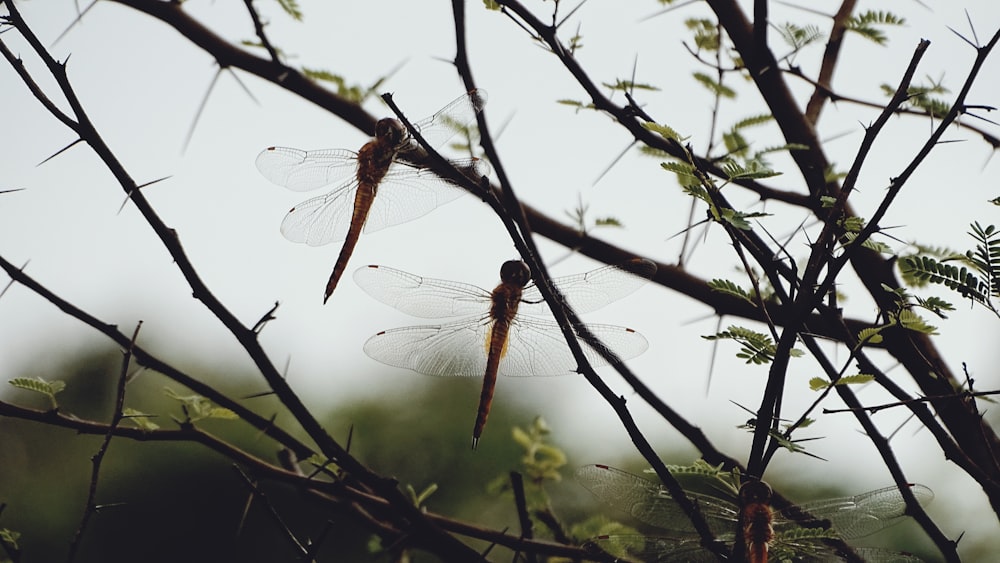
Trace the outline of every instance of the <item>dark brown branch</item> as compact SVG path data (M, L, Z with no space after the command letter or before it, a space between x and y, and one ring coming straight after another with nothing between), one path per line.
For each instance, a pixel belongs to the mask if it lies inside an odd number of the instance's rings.
M122 364L117 383L114 408L111 421L103 440L97 452L92 458L92 470L87 499L81 521L71 541L67 561L71 563L76 558L81 540L91 517L97 510L96 497L101 465L115 431L124 416L124 406L125 390L130 363L142 321L137 324L123 356Z
M831 98L829 94L833 77L840 55L847 24L853 13L856 5L856 0L844 0L834 18L828 40L825 49L817 80L817 85L806 106L805 119L814 126L816 125L825 102Z

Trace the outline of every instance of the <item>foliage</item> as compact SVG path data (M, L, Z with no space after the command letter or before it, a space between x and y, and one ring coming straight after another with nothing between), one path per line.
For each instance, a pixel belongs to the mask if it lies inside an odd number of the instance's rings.
M846 18L806 13L784 22L785 7L771 3L767 26L748 27L745 8L709 0L698 17L684 20L683 60L657 51L655 73L636 64L592 75L593 58L580 56L587 4L566 8L561 1L524 5L496 0L474 5L495 23L523 34L562 76L577 83L563 93L542 95L551 111L591 111L608 118L580 130L596 139L624 133L644 154L653 155L680 189L620 204L643 206L662 195L691 209L677 260L656 277L666 290L695 300L719 318L740 315L741 323L702 338L738 343L737 358L747 364L768 365L759 397L736 397L740 402L754 401L754 418L741 426L753 434L745 452L712 443L719 435L706 424L725 418L725 412L678 413L672 409L684 399L647 388L645 375L616 368L636 393L627 401L583 361L577 381L591 385L609 406L600 416L617 416L637 450L659 468L657 453L628 410L644 400L709 461L668 468L685 487L694 480L733 497L738 491L741 475L763 478L774 456L795 452L814 458L799 430L823 420L816 413L839 397L865 432L853 438L870 441L892 475L903 476L907 469L870 414L885 408L907 409L959 472L964 472L987 491L997 489L999 445L989 421L977 408L972 376L952 369L932 336L939 332L921 314L944 319L957 307L939 296L912 296L908 288L940 286L1000 316L1000 236L994 226L972 223L972 250L954 253L934 239L901 256L887 241L886 211L923 179L912 173L956 131L971 132L994 150L1000 143L991 125L954 121L958 115L989 106L966 98L996 40L980 44L974 30L968 58L974 62L954 96L942 77L914 83L911 71L921 66L922 49L901 79L899 69L884 69L898 84L882 84L884 93L908 92L907 100L883 109L879 101L864 100L839 78L857 60L841 60L841 42L826 39L856 34L881 47L888 44L888 29L907 23L890 11L860 11ZM73 137L89 147L126 195L130 211L159 238L162 247L148 253L164 263L164 249L193 295L252 360L252 395L238 395L228 378L220 383L174 366L186 362L119 331L115 321L100 320L56 291L59 279L37 280L4 257L0 263L14 284L111 340L124 352L122 367L64 382L28 374L10 379L11 386L45 396L52 408L46 411L0 399L0 415L40 434L58 427L59 437L74 440L50 445L44 437L23 447L47 446L86 468L79 480L37 477L66 498L86 489L92 498L155 499L135 512L104 510L118 505L60 506L60 545L75 531L88 541L87 518L101 509L102 528L118 530L115 517L145 526L151 534L190 537L181 526L218 518L217 507L239 516L226 533L238 528L238 548L264 544L262 529L283 543L281 553L253 554L253 548L226 554L265 560L322 560L322 551L372 538L372 556L402 561L419 549L445 560L475 559L484 543L528 558L550 557L552 544L533 540L526 520L544 525L560 551L584 560L589 552L571 545L596 534L634 534L634 530L601 517L581 515L565 529L556 511L564 501L549 491L558 483L570 459L552 442L549 428L539 416L530 426L513 428L508 450L516 449L524 480L524 498L517 477L503 474L488 489L503 495L493 499L526 526L521 538L501 532L510 524L458 501L480 496L482 478L507 462L500 449L473 454L447 446L435 449L458 424L449 420L423 440L379 433L387 420L411 430L453 410L414 406L459 404L442 393L407 396L408 404L370 407L368 416L328 418L316 406L327 397L304 397L272 360L278 341L261 340L261 331L271 322L288 322L276 306L246 325L247 311L231 312L228 296L216 296L198 260L186 251L202 242L182 238L160 215L179 193L141 190L121 156L104 139L117 134L86 114L101 92L78 96L75 76L18 15L22 3L7 2L0 17L0 44L13 78ZM235 75L250 74L353 124L371 123L361 104L388 87L391 70L368 84L323 67L289 67L273 30L249 1L246 21L234 23L255 40L234 43L189 14L187 3L170 4L169 10L129 6L175 30L208 59ZM524 202L536 200L529 171L504 172L499 132L487 130L486 119L478 145L500 173L497 184L471 186L452 179L441 164L399 148L400 166L419 167L477 195L543 289L547 253L536 248L534 235L609 264L643 250L625 248L593 236L599 226L626 233L622 216L562 202L555 213L565 212L573 228ZM876 205L858 205L859 177L894 114L899 120L930 120L924 148L901 154L909 158ZM521 73L528 66L511 44L464 45L477 36L481 19L468 18L458 2L452 23L457 53L444 55L467 87L472 87L477 54L487 47L504 54L504 63ZM829 131L836 112L822 110L834 102L870 111L870 119L845 151L818 133ZM347 21L376 33L347 56L362 58L393 38L377 22ZM546 136L546 150L531 165L576 167L592 164L583 158L554 159L559 139ZM0 530L0 542L9 553L33 539L20 520ZM130 362L152 371L162 394L125 384ZM946 560L957 560L956 546L920 513L918 520ZM190 513L157 525L140 510L180 504ZM304 184L333 179L337 171L324 163L285 171L310 176ZM421 20L426 30L405 37L416 58L427 56L421 39L443 29ZM856 389L877 388L893 396L891 406L866 404ZM477 132L462 129L458 149L477 154ZM297 0L278 0L278 7L296 22L304 17ZM699 218L725 237L688 236ZM680 89L700 91L703 108L673 97ZM738 266L753 288L717 276ZM808 371L811 403L799 409L801 378ZM307 201L328 211L344 191ZM703 123L682 125L681 112L705 111ZM673 312L673 304L649 296L649 311ZM121 544L149 542L150 536L122 533ZM222 272L246 288L250 271ZM151 475L174 471L177 479L161 487ZM556 322L569 331L575 322L555 307ZM680 366L692 341L674 342ZM113 441L108 471L99 472L104 452ZM656 227L677 233L676 226L657 216ZM473 514L485 521L462 522L452 514ZM897 287L892 265L896 263L907 287ZM200 471L185 475L197 450ZM600 43L588 28L588 52ZM184 219L205 220L204 208ZM18 207L22 193L3 198ZM131 150L148 148L142 135ZM388 226L384 216L367 226ZM659 254L658 241L643 251ZM199 423L216 417L227 424Z
M942 249L924 248L924 254L904 256L899 263L901 275L909 283L916 286L928 283L942 285L960 295L997 313L995 299L1000 297L1000 232L992 225L985 227L975 221L969 234L976 244L975 248L960 255L951 253ZM954 309L950 304L936 297L919 300L920 305L938 314L942 311ZM951 262L957 262L963 265L956 265Z
M179 402L184 413L183 423L190 423L209 418L213 418L229 420L235 420L239 419L239 415L229 409L216 406L209 400L204 397L197 395L181 395L177 393L169 387L164 387L163 392L169 398Z
M709 282L709 287L715 291L733 296L743 300L755 306L757 305L752 298L751 294L733 282L721 279L714 279Z
M854 15L848 20L846 29L856 33L869 40L880 45L885 45L887 42L887 35L877 26L901 26L905 24L905 19L888 12L870 10L859 14Z
M731 326L726 330L716 334L701 337L707 340L733 340L741 344L741 349L735 356L742 359L748 364L752 363L759 365L769 363L773 361L777 348L771 337L764 334L744 327ZM804 355L801 351L793 348L789 352L790 356L797 357Z
M301 21L303 17L303 14L300 8L297 0L276 0L276 1L285 13L296 20Z
M55 395L66 388L65 382L59 380L47 381L39 376L34 378L16 378L9 381L9 384L15 387L44 395L48 398L53 409L59 408Z

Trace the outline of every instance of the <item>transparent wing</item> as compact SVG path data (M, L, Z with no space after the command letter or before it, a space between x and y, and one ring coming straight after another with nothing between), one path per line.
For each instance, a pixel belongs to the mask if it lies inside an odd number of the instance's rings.
M658 484L630 473L603 465L589 465L578 469L576 476L578 481L602 501L645 523L674 532L694 534L694 529L689 519L664 488ZM714 535L721 537L732 537L738 520L738 507L724 500L689 492L688 497L696 503Z
M606 266L586 273L554 278L553 283L560 291L570 306L578 313L584 313L598 309L635 291L644 285L656 273L656 266L653 262L642 259L636 259L619 266ZM522 297L522 311L529 314L546 316L550 314L537 286L531 284L525 288Z
M840 537L847 539L864 537L900 521L906 514L906 505L901 493L896 487L887 487L854 496L828 499L798 505L797 510L812 516L818 520L829 520L832 527ZM929 504L933 497L933 492L926 486L914 484L910 485L911 491L921 505ZM775 527L795 525L786 514L776 515Z
M373 232L421 217L443 204L451 201L466 193L462 188L439 176L429 169L415 167L405 163L394 161L380 184L367 218L364 231ZM456 161L456 167L469 166Z
M345 239L351 223L355 198L357 191L356 179L350 179L325 195L312 198L298 204L287 213L281 224L281 233L292 242L305 243L311 246L320 246Z
M923 560L911 554L903 552L897 552L875 548L854 548L854 552L864 560L869 563L922 563Z
M662 537L635 535L603 535L590 539L583 547L588 548L596 548L617 557L623 557L648 563L702 563L717 562L718 558L709 551L702 548L698 539L680 539L668 537ZM732 535L728 538L722 541L731 541Z
M449 376L481 376L485 373L486 355L484 348L489 328L489 320L484 318L480 321L469 320L437 326L418 326L393 329L377 333L364 344L364 351L371 358L387 365L409 369L426 375Z
M430 146L437 148L461 131L466 131L476 123L476 114L484 109L487 99L487 92L482 89L476 89L465 94L454 100L430 117L413 123L415 127L421 134Z
M307 191L322 187L356 175L357 167L357 153L346 149L335 149L307 151L284 147L269 147L260 153L256 160L256 166L262 175L273 183L295 191Z
M354 279L360 288L376 299L407 314L424 318L438 318L465 315L486 315L490 308L490 292L476 286L453 281L421 277L388 267L372 265L359 268L354 274Z
M487 314L442 325L405 327L379 332L365 343L364 350L372 358L383 363L429 375L446 376L481 376L485 373L488 350L487 346L492 324ZM515 318L510 328L506 350L497 372L503 376L551 376L575 373L576 363L556 323L528 318ZM624 359L633 357L645 350L648 344L643 336L626 328L607 325L591 325L591 329L613 350ZM600 365L604 363L597 352L584 345L584 351L594 364Z
M564 338L559 325L555 322L522 315L519 313L511 325L506 355L501 361L499 374L509 376L539 376L562 375L576 372L578 364ZM599 324L587 324L587 328L600 339L602 343L622 360L633 358L643 353L648 347L648 342L641 334L631 329L619 326ZM597 351L581 341L582 350L592 366L599 367L608 363Z

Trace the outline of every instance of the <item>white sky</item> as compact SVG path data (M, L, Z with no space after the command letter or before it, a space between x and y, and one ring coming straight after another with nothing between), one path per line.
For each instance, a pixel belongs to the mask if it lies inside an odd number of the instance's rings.
M236 71L259 103L252 101L229 73L220 76L186 152L181 151L187 131L216 70L215 63L168 27L121 6L101 2L52 49L59 59L71 54L68 73L92 119L137 182L173 177L144 191L168 225L174 228L201 276L230 309L248 325L280 300L279 320L266 328L261 339L277 365L291 357L290 379L310 404L326 409L333 389L340 400L404 392L423 378L376 364L360 351L364 341L378 330L421 322L373 301L345 277L328 306L320 306L322 289L340 246L314 248L285 241L277 230L286 209L309 197L270 185L252 166L257 152L271 144L305 148L358 148L367 138L343 122L270 84ZM124 194L88 148L77 146L43 166L35 165L73 140L72 134L40 108L7 65L0 67L0 189L26 188L0 197L0 252L61 296L126 331L142 318L144 340L179 364L234 361L250 365L235 342L195 300L170 259L132 205L118 214ZM488 119L495 132L510 120L497 143L507 172L522 200L560 218L582 198L597 216L616 216L626 229L598 235L657 261L675 262L681 239L666 240L685 225L689 202L656 161L631 152L596 186L592 184L630 139L606 117L556 104L555 99L586 99L572 77L507 18L468 3L469 40L475 79L489 92ZM385 87L412 118L428 115L463 91L449 60L455 54L449 2L320 2L303 0L304 23L291 22L272 2L259 2L272 41L291 57L290 64L326 69L365 85L401 66ZM697 337L717 330L709 310L660 287L649 286L587 319L635 327L649 338L652 348L629 365L730 455L743 460L751 437L733 427L748 418L730 399L755 407L767 370L733 360L734 344L721 346L709 394L704 394L712 344ZM580 23L584 46L577 58L596 81L628 79L638 52L637 81L662 87L638 96L652 116L688 136L698 150L706 146L712 98L689 77L698 66L682 47L682 19L708 13L702 5L639 23L656 9L656 3L590 1L563 28L564 42ZM988 0L953 2L927 0L932 12L913 2L893 3L908 25L891 31L887 49L849 35L834 87L846 95L881 102L880 83L896 84L920 37L933 42L916 77L942 78L957 91L975 55L947 26L968 34L967 9L983 42L1000 26L1000 5ZM362 237L347 272L373 262L424 275L492 287L500 263L516 255L501 226L488 208L468 195L422 219ZM997 223L997 213L983 202L999 195L997 162L972 133L954 130L946 137L970 141L940 146L910 182L883 225L900 225L894 236L965 249L968 222ZM527 396L568 444L574 431L597 445L572 463L607 462L632 451L612 410L577 377L501 380L496 407ZM965 542L1000 546L996 520L965 476L943 460L928 435L911 424L894 439L909 479L925 483L939 494L932 513L957 506L950 495L972 495L939 523L952 537L968 530ZM20 286L0 300L0 368L6 371L37 361L57 342L67 349L101 340ZM860 491L890 482L872 447L857 438L853 418L822 417L811 434L828 438L809 445L829 463L780 454L766 476L806 479L835 470ZM996 318L963 305L949 320L932 320L943 332L937 341L956 372L966 361L980 389L998 388L997 356L984 334L996 334ZM931 128L926 120L893 118L868 161L854 205L861 215L870 215L890 177L902 171ZM845 170L874 111L842 103L826 107L820 127L832 160ZM255 39L242 2L185 2L185 9L232 41ZM717 227L706 236L689 266L701 276L739 278L728 242ZM48 45L76 16L73 2L19 2L18 7ZM663 449L683 444L637 397L628 403L652 442ZM983 69L968 102L1000 105L1000 54ZM813 401L805 382L819 372L809 361L796 361L790 373L789 408ZM735 82L744 94L737 103L722 106L721 124L765 111L752 91ZM774 18L828 26L822 19L772 3ZM573 256L552 269L554 275L583 272L597 264ZM45 74L14 32L2 38L22 54L38 79ZM845 305L851 317L873 318L873 308L856 293ZM787 158L773 162L790 173L767 184L794 189L798 180ZM776 234L787 234L802 218L787 215L765 223ZM796 58L807 74L814 74L821 46ZM889 412L876 417L887 433L897 426L903 413ZM541 240L546 259L555 262L567 251ZM877 404L884 395L871 388L860 392L861 400ZM773 128L749 132L766 136L761 145L778 143ZM814 9L832 14L838 2L813 2ZM611 374L609 383L627 397L632 391ZM367 108L376 116L390 113L374 99ZM539 15L553 4L531 2ZM63 107L50 79L42 82ZM789 79L800 95L805 84ZM885 9L867 1L861 9Z

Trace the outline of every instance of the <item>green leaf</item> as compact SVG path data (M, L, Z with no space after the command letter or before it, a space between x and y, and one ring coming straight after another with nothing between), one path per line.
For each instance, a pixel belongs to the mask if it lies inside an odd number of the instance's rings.
M694 167L687 163L672 161L661 163L661 167L666 170L672 172L677 176L677 180L680 185L684 187L700 187L701 183L700 179L696 174Z
M694 43L699 50L704 50L714 52L719 50L720 42L717 23L709 19L698 19L692 18L685 21L686 27L694 32Z
M942 318L947 318L943 311L951 311L955 310L954 306L950 303L943 300L937 297L932 296L925 299L919 297L915 297L918 305L928 310Z
M928 84L919 84L910 86L907 91L907 98L906 103L911 106L923 110L929 114L935 116L945 116L950 110L950 104L938 96L949 93L949 89L943 86L941 81L930 80ZM895 93L897 87L887 84L881 84L880 88L887 97L892 97Z
M405 489L408 494L413 505L420 508L423 504L432 494L438 490L438 486L436 483L432 483L424 488L419 494L415 492L415 490L411 484L406 484Z
M239 415L227 408L217 406L208 410L207 418L215 418L229 420L239 420Z
M54 410L59 407L55 397L56 394L64 390L66 386L65 382L59 380L47 381L39 376L34 378L17 378L9 380L9 384L18 388L42 394L48 397Z
M733 210L728 208L721 209L721 219L738 229L747 231L752 230L752 226L747 219L765 217L770 216L770 214L759 212L746 213Z
M862 247L883 254L889 255L893 255L894 253L891 247L884 243L880 241L875 240L869 237L862 243Z
M697 82L701 83L705 87L714 94L723 98L733 99L737 96L735 91L719 82L714 78L704 73L698 72L694 72L693 76Z
M812 391L817 391L825 389L830 386L830 381L824 378L820 377L814 377L809 380L809 386Z
M501 8L500 4L493 0L483 0L484 6L487 10L492 11L499 11Z
M358 84L348 84L345 78L327 70L302 67L301 71L307 77L313 80L325 82L336 86L337 95L355 103L359 104L370 98L386 79L385 77L379 78L372 86L368 87L362 86Z
M301 21L303 16L297 0L276 0L280 7L290 16L297 21Z
M193 422L207 418L217 418L229 420L234 420L240 418L234 412L228 409L216 406L209 400L199 395L190 395L184 396L177 393L168 387L164 387L163 391L166 396L179 402L182 404L187 415L187 422Z
M738 285L728 280L720 279L714 279L707 283L711 289L718 292L742 299L755 306L756 305L748 292Z
M140 429L144 431L153 431L159 429L159 425L151 421L148 414L142 412L132 408L127 407L123 409L123 415L124 419L136 425Z
M526 450L529 450L531 448L532 440L528 433L523 430L519 427L515 426L512 430L512 437L515 442L521 447Z
M770 114L760 114L758 115L750 116L736 122L730 129L734 131L765 124L773 121L774 117Z
M570 106L575 107L579 109L595 109L595 106L591 103L585 103L580 101L567 99L556 100L556 103Z
M834 385L855 385L868 383L874 380L874 376L867 374L857 374L840 377ZM819 377L815 377L809 380L810 389L814 391L819 391L827 388L831 386L831 382L825 378Z
M982 304L988 304L989 283L980 279L965 267L959 267L942 261L940 262L928 256L907 256L900 259L900 269L904 279L910 279L943 285L965 297L973 300Z
M840 377L836 384L839 385L850 385L865 384L874 380L874 376L869 374L857 374Z
M879 344L884 340L880 333L883 327L870 327L859 332L858 338L861 343Z
M768 363L772 361L776 352L776 346L769 336L743 327L735 326L730 326L727 330L716 334L702 337L708 340L733 340L741 344L741 349L735 356L745 360L747 364L753 363L758 365ZM803 352L792 349L790 356L801 356Z
M7 528L0 528L0 543L2 543L10 549L15 551L19 550L18 540L21 536L21 532L14 531Z
M680 134L669 126L652 122L645 122L641 124L645 129L658 134L666 139L670 139L682 144L687 141L688 137L681 136Z
M883 45L887 42L887 38L884 32L876 27L889 25L900 26L905 23L905 19L888 12L876 11L870 10L861 14L853 16L847 21L846 30L856 32L863 37L878 44Z
M903 309L899 314L899 322L901 326L909 330L929 335L937 335L937 328L926 323L922 317L907 309Z
M625 92L631 92L635 90L655 91L659 91L659 88L649 84L636 83L630 80L616 79L615 84L602 83L604 87L613 90Z
M533 421L531 426L526 430L516 427L512 428L512 436L514 440L524 451L522 462L526 475L532 482L540 485L544 481L558 481L562 479L559 469L565 465L568 460L564 452L559 448L546 443L546 436L551 432L542 417L536 417Z
M777 31L784 41L796 51L797 51L808 45L823 39L824 35L818 26L814 25L799 26L789 22L787 22L776 27Z
M736 130L723 134L723 142L729 155L741 156L745 155L749 145L745 138Z
M760 160L751 160L741 164L733 160L727 160L722 166L723 171L729 180L752 179L760 179L774 177L782 174L767 167Z
M847 232L858 233L865 227L865 220L860 217L856 217L855 216L842 218L839 222L840 224Z

